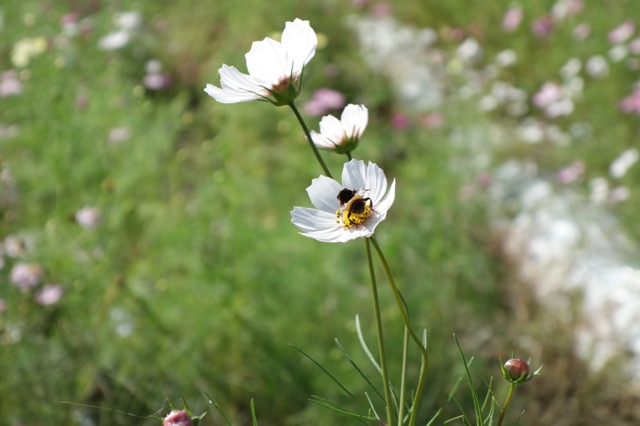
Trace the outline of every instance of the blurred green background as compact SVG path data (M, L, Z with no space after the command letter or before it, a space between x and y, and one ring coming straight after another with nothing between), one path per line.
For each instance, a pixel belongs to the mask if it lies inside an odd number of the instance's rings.
M489 200L480 184L461 196L478 172L455 165L458 159L478 155L451 141L454 136L499 125L514 132L517 121L497 111L487 113L460 96L448 96L435 112L443 118L440 126L419 125L419 114L398 103L388 79L365 66L349 16L389 15L404 25L435 28L438 48L451 55L466 35L473 35L484 48L483 67L504 49L513 49L519 61L502 76L532 94L571 57L608 53L607 32L640 12L638 1L591 1L543 38L529 30L534 20L549 13L556 1L522 3L522 26L507 35L500 25L512 1L410 0L394 3L327 1L196 1L62 1L22 0L0 5L0 73L20 91L0 97L0 240L5 240L0 282L0 425L154 424L114 410L146 417L161 409L167 397L177 403L183 396L196 414L210 409L203 392L212 395L236 425L250 424L249 403L253 398L261 425L329 425L358 423L308 402L312 394L351 406L351 402L329 379L290 345L303 348L361 397L366 388L336 348L336 337L372 377L377 377L365 360L355 334L354 317L358 313L372 348L375 338L367 271L362 241L330 246L299 236L288 215L294 205L310 206L304 189L321 173L290 110L261 103L219 105L202 91L206 83L218 84L217 70L224 62L245 71L244 56L253 41L278 34L293 18L309 19L322 43L306 70L299 106L310 100L315 90L326 86L344 93L347 102L364 103L370 111L369 126L354 157L378 163L397 184L396 203L376 233L412 311L415 325L428 328L431 364L422 417L432 415L452 386L462 366L452 336L457 335L467 356L476 356L473 369L479 389L493 376L498 397L504 396L497 359L520 351L522 338L540 342L533 365L545 364L544 376L524 386L511 413L513 423L526 407L519 424L634 424L634 397L621 389L615 367L606 375L591 375L572 353L573 331L540 313L525 288L519 288L499 249L499 237L490 231ZM556 120L565 129L574 122L589 123L590 135L571 145L510 143L491 154L496 165L504 158L529 158L551 174L578 158L585 162L588 176L606 174L609 163L625 149L638 143L638 115L622 113L617 103L632 92L639 70L620 64L611 68L607 79L588 81L573 115ZM393 371L398 371L402 325L386 282L379 277ZM120 49L99 48L106 35L118 30L118 13L135 11L139 20ZM41 285L24 293L11 283L11 271L18 262L42 267ZM634 197L612 208L635 239L640 236L635 220L639 201ZM42 306L33 296L44 283L60 284L64 292L58 303ZM94 227L80 227L75 214L86 205L95 208L101 217ZM144 85L152 59L167 79L161 89ZM572 31L580 23L589 23L592 36L577 44ZM335 176L344 159L325 154ZM26 42L34 46L25 63L16 57ZM470 409L468 393L462 388L457 397L463 410ZM640 176L636 169L623 179L633 189ZM451 73L448 91L465 77ZM209 413L204 424L221 424L216 413ZM399 114L408 118L409 126L393 126ZM577 190L588 191L588 178L575 183ZM320 117L308 117L309 126L316 129ZM514 305L526 306L527 315L519 315ZM528 116L543 116L532 106ZM19 248L9 254L9 241Z

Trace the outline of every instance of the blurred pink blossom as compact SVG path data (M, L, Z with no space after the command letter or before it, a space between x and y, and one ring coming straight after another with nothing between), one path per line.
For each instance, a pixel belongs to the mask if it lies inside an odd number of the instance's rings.
M144 76L143 81L144 86L148 89L153 90L161 90L166 89L171 86L171 77L167 74L149 74Z
M312 100L306 103L303 107L303 111L310 116L321 116L333 109L339 109L343 107L346 101L345 97L341 92L327 88L321 88L314 92Z
M101 220L101 216L100 212L97 208L90 206L85 206L76 212L75 217L77 223L82 227L86 229L90 229L95 228L99 224Z
M64 291L61 285L55 284L47 284L36 294L35 298L36 302L42 305L49 306L58 303L62 296Z
M569 15L574 15L580 13L584 8L584 1L582 0L567 0L568 8Z
M79 19L79 13L74 11L61 16L60 23L63 29L64 34L70 37L73 37L77 35L79 31L78 21Z
M420 123L424 126L430 128L437 128L441 127L444 123L444 119L443 115L439 112L432 112L424 115L420 117Z
M635 38L629 42L629 50L632 54L636 55L640 54L640 37Z
M9 70L0 74L0 97L4 97L21 94L23 90L21 81L19 80L17 72L14 70Z
M633 21L627 20L612 30L608 34L608 41L614 44L626 42L628 40L629 40L635 30L635 25Z
M610 190L609 196L609 201L613 203L617 203L625 201L629 199L631 195L631 192L629 188L625 186L618 186Z
M553 82L547 82L533 95L532 100L533 104L544 111L547 117L554 118L571 114L574 110L574 103L570 95L571 91L564 88Z
M575 181L584 175L585 167L585 163L581 160L577 160L572 163L566 167L557 172L556 177L557 180L562 183L570 183Z
M523 13L522 8L518 7L513 7L507 11L503 17L502 28L507 32L514 32L519 26L523 18Z
M171 84L171 78L169 74L163 72L162 65L160 61L156 59L152 59L147 62L145 66L146 74L143 79L143 83L146 88L152 90L160 90L167 89Z
M634 92L622 100L619 105L621 110L626 113L635 113L640 116L640 86L634 90Z
M410 120L409 117L404 114L400 113L396 113L392 116L391 121L391 126L396 129L403 129L407 128L410 124Z
M562 89L557 83L551 82L547 82L534 94L532 100L535 106L543 108L549 105L562 99L563 95Z
M74 11L72 11L62 16L60 20L60 24L63 26L76 23L78 22L79 14L78 12Z
M590 35L591 31L591 27L589 24L585 23L581 23L574 28L572 34L575 39L580 41L584 40Z
M387 2L380 2L382 3L375 4L373 8L373 15L378 18L384 18L390 16L392 12L392 7L391 3Z
M17 263L12 269L10 273L10 279L12 283L18 287L21 291L25 292L30 288L36 286L40 281L44 273L43 269L40 265L36 264Z
M532 23L531 28L532 32L538 37L541 38L545 37L553 31L554 27L554 23L552 17L548 15L546 15L537 19Z
M476 177L476 182L478 186L485 188L491 185L492 181L492 177L490 173L486 172L480 172Z

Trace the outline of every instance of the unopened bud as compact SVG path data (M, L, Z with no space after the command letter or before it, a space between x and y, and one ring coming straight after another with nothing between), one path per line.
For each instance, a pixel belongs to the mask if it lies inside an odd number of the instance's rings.
M174 410L169 413L163 420L163 426L192 426L193 422L189 414L184 410L180 410L178 411Z
M516 383L521 383L529 379L529 364L521 359L514 358L508 360L504 363L503 370L503 374L507 380Z

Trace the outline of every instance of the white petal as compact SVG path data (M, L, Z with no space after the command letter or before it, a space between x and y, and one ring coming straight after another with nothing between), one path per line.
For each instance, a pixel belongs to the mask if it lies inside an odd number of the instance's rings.
M368 219L364 225L363 228L365 228L369 235L373 235L375 229L379 223L383 221L386 217L386 213L382 214L377 214L374 216Z
M291 213L292 219L292 223L298 227L302 231L302 235L307 236L325 242L334 242L338 241L345 230L336 220L335 214L332 214L315 209L299 207L295 207Z
M242 73L232 66L223 65L219 71L222 89L207 83L205 90L206 93L221 103L231 103L244 102L259 99L263 96L264 89L259 86L251 76Z
M292 219L292 223L294 224L303 231L308 232L313 232L322 231L339 226L336 221L335 212L333 214L316 209L300 207L296 206L291 213Z
M395 187L396 181L394 179L385 197L376 204L375 203L374 208L377 212L385 214L389 210L393 203L395 198Z
M210 84L207 84L206 88L204 89L207 94L212 97L218 102L227 104L243 102L259 99L260 97L256 95L247 92L241 93L236 93L224 90Z
M364 161L358 160L353 159L345 164L343 168L342 175L342 182L345 188L356 190L370 189L365 187L366 182L365 181L366 171Z
M312 203L316 208L326 212L333 213L335 221L335 212L339 207L339 203L337 199L338 194L342 188L340 184L334 180L325 176L320 176L320 177L312 180L312 184L306 189Z
M344 130L341 122L335 117L331 115L327 115L322 118L319 124L321 134L333 142L337 145L341 144L344 138Z
M348 137L352 138L361 136L365 129L368 123L368 109L363 105L348 104L344 109L341 118L342 126Z
M328 138L323 135L312 130L310 133L313 142L318 148L327 149L333 149L335 148L335 144Z
M298 75L303 68L313 57L318 43L316 33L311 27L308 21L304 21L296 18L293 22L287 22L281 38L282 44L289 53L290 58L293 62L293 72Z
M247 67L249 74L263 86L270 88L279 84L281 79L291 76L291 62L286 51L280 43L269 38L266 38L262 41L257 41L253 43L250 51L245 55Z
M341 226L339 226L333 229L328 229L324 231L302 233L302 235L312 238L322 242L346 242L358 238L371 236L373 233L368 229L362 226L345 229Z
M365 188L370 191L369 195L372 199L375 205L383 198L387 190L387 181L383 171L378 167L375 163L369 162L367 166L366 172L365 183Z

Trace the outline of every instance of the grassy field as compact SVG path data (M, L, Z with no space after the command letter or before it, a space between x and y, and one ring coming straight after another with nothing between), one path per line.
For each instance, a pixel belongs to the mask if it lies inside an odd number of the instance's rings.
M212 395L236 425L250 424L249 403L253 398L261 425L327 425L359 423L308 402L312 394L350 405L340 388L290 345L304 349L360 396L367 388L335 347L336 337L360 364L368 366L355 333L354 316L359 315L371 347L375 339L367 270L362 241L330 246L299 236L288 214L294 206L310 206L305 188L321 173L290 110L259 103L220 105L203 92L206 83L218 84L217 70L224 62L245 71L244 56L253 41L276 35L295 17L310 20L322 43L307 69L299 105L304 105L320 87L342 91L347 101L369 107L369 126L354 157L377 162L398 185L395 204L376 232L419 328L428 328L431 366L421 414L425 420L439 407L463 367L452 336L456 333L467 356L476 356L472 369L479 387L493 377L499 399L506 391L496 359L521 352L522 340L533 339L542 347L532 365L545 364L544 375L523 387L509 420L513 424L526 407L519 424L633 425L635 398L618 385L615 365L608 374L591 375L571 352L573 333L549 319L521 289L529 315L518 317L506 295L513 293L512 270L502 259L489 225L488 198L474 171L459 160L478 155L454 138L498 125L514 136L511 143L494 148L485 172L508 157L532 160L546 174L554 174L577 161L585 168L570 185L587 194L593 177L609 176L609 166L623 151L637 146L639 110L622 109L621 102L633 94L640 70L640 46L608 39L611 31L640 13L640 4L632 1L596 1L553 21L553 4L579 5L575 2L540 1L522 5L523 22L510 33L501 26L512 1L407 1L391 6L332 0L307 2L246 0L240 9L236 2L66 1L23 0L0 5L0 319L0 425L154 424L117 411L146 417L183 396L196 414L210 409L203 392ZM399 103L387 78L367 68L347 17L389 14L405 25L435 29L448 74L444 102L434 111L413 111ZM469 98L459 94L469 75L456 71L455 51L468 35L477 38L484 56L465 70L486 70L499 52L511 48L518 60L488 79ZM582 87L572 95L573 110L553 117L534 95L548 82L566 82L560 71L571 58L580 58ZM628 191L608 207L621 219L631 237L638 240L636 189L640 174L637 167L609 182ZM513 115L505 104L483 109L480 100L491 91L491 79L507 82L527 93L525 113ZM381 296L389 341L401 342L403 324L382 277ZM547 128L544 139L529 144L518 137L527 119L557 127L571 142L556 142ZM597 55L605 59L607 74L587 71L587 61ZM400 343L389 345L393 371L399 371ZM463 410L471 410L468 393L462 387L457 398ZM335 176L344 158L324 155ZM17 266L33 281L20 289ZM424 125L426 113L440 117L439 125ZM621 60L610 51L619 44L628 48ZM203 424L222 424L213 412ZM316 129L320 117L308 117L309 126ZM580 24L588 25L588 34L575 33ZM460 411L452 404L449 418Z

